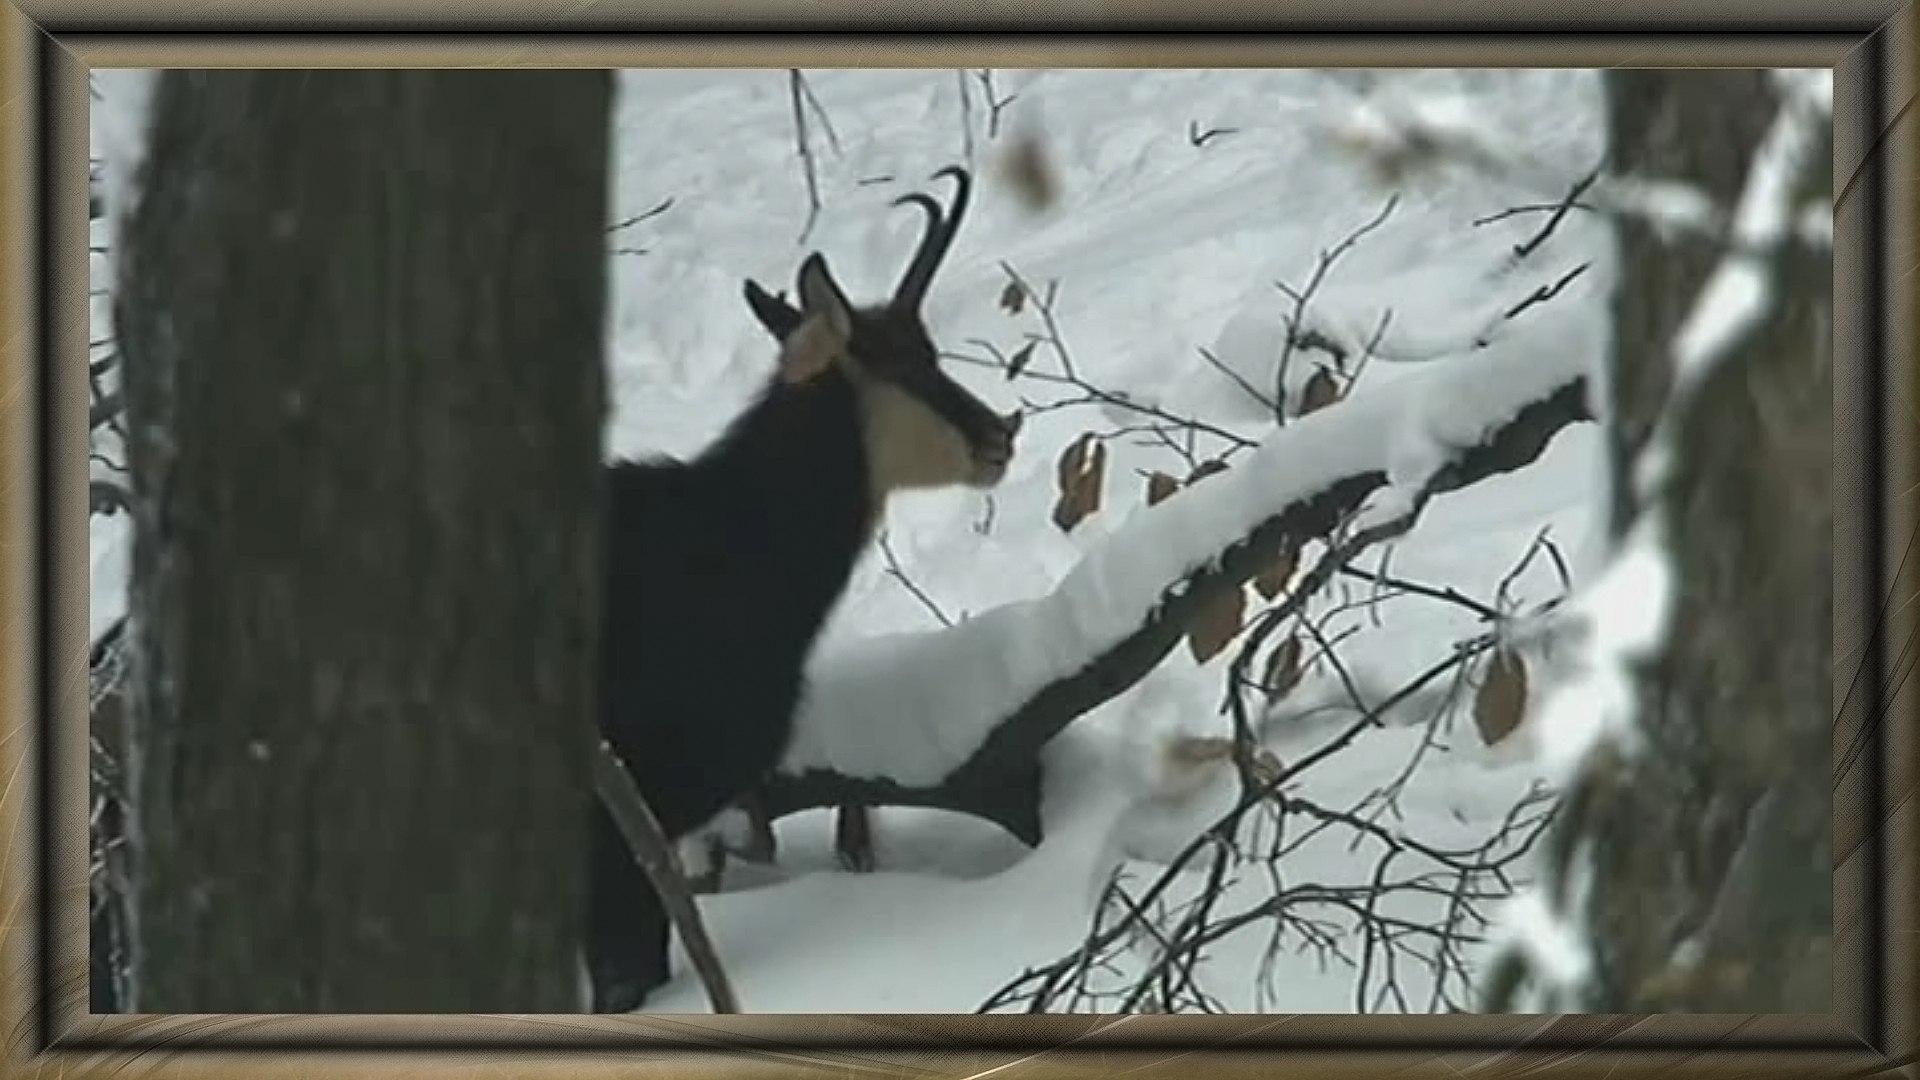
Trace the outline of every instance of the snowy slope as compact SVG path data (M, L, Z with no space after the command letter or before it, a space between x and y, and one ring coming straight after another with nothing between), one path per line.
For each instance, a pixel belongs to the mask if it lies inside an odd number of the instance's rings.
M1316 328L1364 340L1390 308L1381 354L1444 358L1438 363L1371 362L1353 400L1312 419L1364 413L1383 425L1430 424L1405 403L1469 393L1458 413L1548 373L1594 363L1605 340L1606 235L1576 214L1541 253L1514 267L1510 249L1540 225L1536 214L1475 228L1473 220L1519 204L1550 202L1600 157L1598 78L1587 72L1377 72L1365 81L1314 71L998 71L996 92L1015 95L991 140L977 95L964 114L954 71L809 71L839 149L813 123L822 210L802 245L807 202L784 71L625 72L617 112L614 221L672 205L612 237L609 453L691 453L713 436L771 368L772 348L739 297L743 276L785 289L806 250L822 249L852 295L871 298L888 290L918 235L919 215L886 204L971 148L984 183L926 305L930 329L948 351L979 356L978 339L1010 352L1037 321L1001 310L1004 261L1033 283L1057 281L1060 330L1086 380L1262 441L1275 435L1261 408L1197 354L1204 346L1238 371L1269 371L1286 298L1272 282L1305 283L1318 257L1399 195L1392 216L1337 263L1311 309ZM1047 842L1031 853L987 825L924 810L879 815L880 873L853 876L836 869L823 812L783 820L780 868L742 868L702 908L747 1008L759 1011L969 1011L1024 967L1057 959L1085 934L1094 893L1121 858L1176 849L1207 817L1144 814L1140 797L1167 732L1223 734L1218 707L1226 654L1200 667L1180 648L1136 689L1081 720L1048 750ZM1056 455L1081 432L1132 422L1091 404L1032 414L1009 481L992 495L935 492L901 500L888 515L889 542L902 570L954 620L1050 596L1086 558L1176 503L1140 513L1141 470L1187 471L1167 449L1110 439L1106 509L1066 536L1050 523ZM1598 433L1589 425L1564 432L1533 467L1436 500L1392 554L1392 573L1485 599L1544 527L1582 573L1596 488ZM1520 752L1483 749L1462 721L1426 750L1399 803L1397 827L1434 845L1470 843L1505 813L1535 774ZM1369 106L1457 99L1522 160L1503 172L1448 165L1388 183L1329 134L1353 117L1364 85ZM941 623L875 556L864 563L815 664L828 701L872 700L878 691L861 670ZM1389 689L1479 628L1469 613L1403 597L1330 623L1360 628L1340 654L1364 678ZM1280 972L1254 991L1264 928L1221 941L1207 967L1209 985L1231 1009L1351 1010L1355 972L1283 950ZM968 742L961 716L991 691L958 681L941 688L921 730L849 735L845 722L883 723L885 710L816 709L796 754L842 765L916 743ZM1302 778L1300 792L1343 807L1400 774L1426 735L1419 726L1377 729ZM1037 131L1057 164L1063 200L1048 213L1031 213L993 178L1011 133ZM1340 455L1388 451L1417 458L1422 441L1384 432L1374 448L1318 442L1303 428L1245 460L1286 457L1259 475L1276 480L1337 466ZM1596 268L1469 361L1487 367L1480 381L1449 381L1468 342L1527 294L1589 258ZM1365 882L1374 860L1331 832L1286 857L1290 881ZM98 633L124 602L124 518L93 524L94 628ZM955 373L999 409L1062 398L1061 389L954 362ZM124 158L137 83L122 78L96 108L95 149ZM1278 726L1273 745L1282 758L1306 752L1345 718L1302 715ZM1210 496L1216 516L1273 493L1229 473ZM699 984L684 973L649 1005L661 1011L706 1011ZM1539 559L1514 591L1536 603L1558 589ZM1116 580L1089 592L1113 603L1162 583ZM1111 575L1153 563L1096 554ZM1251 871L1234 895L1256 898L1271 885ZM1374 1006L1425 1008L1424 985L1408 976L1409 1003ZM1192 146L1188 123L1232 132ZM1395 912L1413 920L1438 918L1438 904Z

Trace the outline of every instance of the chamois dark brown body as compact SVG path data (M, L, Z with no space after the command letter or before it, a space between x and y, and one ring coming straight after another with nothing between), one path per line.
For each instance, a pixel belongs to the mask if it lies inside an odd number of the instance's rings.
M928 230L890 299L880 306L853 308L816 252L803 262L798 275L798 309L748 281L744 295L754 315L781 347L778 369L754 402L708 450L690 462L615 463L607 468L601 727L669 836L679 839L745 794L774 770L789 745L813 642L842 594L889 491L961 485L992 487L1006 474L1020 418L999 416L941 371L918 308L966 207L970 178L958 168L942 171L959 185L949 213L920 193L902 198L928 214ZM661 903L607 811L596 802L592 818L588 963L596 1012L631 1011L668 977L669 924Z
M771 386L713 450L689 463L618 463L607 468L606 602L602 616L602 731L625 762L667 834L678 839L707 821L772 771L787 747L804 683L803 669L816 635L846 586L875 510L854 390L846 378L833 372L809 383ZM595 804L590 924L596 1011L629 1011L668 976L668 924L657 897L605 808Z

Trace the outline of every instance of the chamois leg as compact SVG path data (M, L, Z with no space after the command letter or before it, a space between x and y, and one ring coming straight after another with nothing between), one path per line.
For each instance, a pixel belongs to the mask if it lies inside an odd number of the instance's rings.
M593 806L589 891L588 964L593 993L592 1010L597 1013L630 1012L642 1005L651 992L669 980L669 918L650 880L637 862L609 812L596 800Z

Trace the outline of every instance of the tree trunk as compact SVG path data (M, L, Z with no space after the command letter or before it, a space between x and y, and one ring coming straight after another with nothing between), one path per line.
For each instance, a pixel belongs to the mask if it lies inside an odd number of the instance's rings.
M1654 506L1642 506L1631 477L1669 400L1671 345L1725 249L1719 242L1659 236L1645 221L1620 221L1621 265L1613 351L1613 532L1617 539L1644 510L1656 510L1663 521L1674 580L1673 606L1660 652L1634 671L1639 751L1597 753L1573 788L1555 837L1551 889L1565 889L1574 851L1592 858L1588 911L1594 969L1579 1010L1629 1012L1829 1012L1832 1008L1832 475L1832 253L1791 240L1767 257L1773 295L1766 316L1701 383L1672 427L1674 467ZM1754 154L1780 108L1780 94L1764 71L1624 71L1606 72L1615 172L1696 184L1729 210L1737 203ZM1791 201L1795 209L1831 194L1831 124L1827 124Z
M593 741L606 210L612 76L606 72L364 71L167 71L159 77L140 202L125 229L117 303L126 370L136 522L130 628L137 650L133 680L134 1010L153 1012L578 1012L585 855L580 813Z

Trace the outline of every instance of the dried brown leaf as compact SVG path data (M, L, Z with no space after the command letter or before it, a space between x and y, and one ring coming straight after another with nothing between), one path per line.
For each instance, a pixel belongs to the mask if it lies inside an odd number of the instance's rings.
M1038 212L1053 208L1059 197L1059 182L1044 140L1035 132L1028 131L1013 139L1006 154L1002 158L1001 173L1028 211Z
M1017 350L1010 359L1006 371L1006 378L1010 380L1019 376L1029 365L1032 360L1036 343L1031 341Z
M1234 586L1203 604L1188 627L1187 640L1196 662L1203 664L1221 652L1244 629L1245 593L1243 588Z
M1194 468L1186 480L1186 484L1190 486L1208 477L1227 470L1228 464L1223 460L1215 458L1204 461Z
M1104 486L1107 455L1104 443L1096 441L1092 445L1080 478L1080 483L1085 492L1084 498L1087 504L1089 513L1097 512L1101 504Z
M1303 399L1299 414L1303 416L1317 411L1339 400L1341 396L1340 388L1325 368L1317 368L1307 381L1303 391Z
M1058 496L1052 514L1053 523L1064 532L1069 532L1082 521L1100 508L1104 483L1106 455L1105 447L1090 432L1078 439L1063 452L1058 464Z
M1297 635L1290 634L1269 653L1262 676L1261 683L1270 702L1281 699L1298 684L1302 675L1301 655L1302 649Z
M1084 470L1089 447L1094 441L1094 435L1089 432L1082 435L1073 442L1064 448L1056 463L1057 491L1062 494L1071 491L1079 476Z
M1178 491L1180 486L1179 481L1167 474L1155 470L1148 476L1146 501L1149 506L1157 504Z
M1070 532L1089 515L1090 511L1086 508L1080 488L1060 493L1056 499L1050 515L1054 525L1064 533Z
M1497 650L1489 662L1474 703L1474 716L1477 729L1486 745L1496 745L1508 737L1520 724L1524 717L1527 701L1528 679L1525 662L1518 654L1508 650Z
M1264 600L1271 600L1284 591L1297 569L1298 551L1289 546L1253 578L1253 584Z
M1284 763L1270 750L1262 748L1256 752L1253 758L1251 771L1256 782L1271 789L1280 783L1285 771Z
M1017 315L1023 310L1026 294L1025 290L1018 281L1009 281L1002 291L999 302L1001 307L1010 314Z

